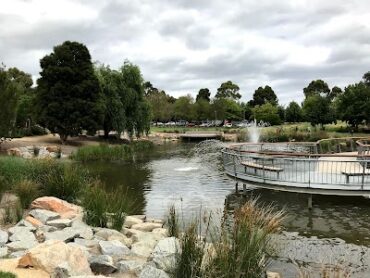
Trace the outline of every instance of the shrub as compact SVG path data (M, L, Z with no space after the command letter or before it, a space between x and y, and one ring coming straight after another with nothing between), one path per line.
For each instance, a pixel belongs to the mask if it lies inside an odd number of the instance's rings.
M87 146L79 148L73 155L72 158L76 160L85 162L88 161L101 160L106 161L110 161L126 159L130 158L132 153L132 149L127 145L110 146L105 144L102 144L98 146Z
M20 199L21 204L22 208L28 208L32 201L38 197L40 196L40 186L36 182L28 180L22 180L15 185L14 190L15 193Z
M178 237L179 235L179 222L178 217L176 213L176 209L174 205L171 205L169 209L169 213L167 219L167 223L169 235L171 237Z

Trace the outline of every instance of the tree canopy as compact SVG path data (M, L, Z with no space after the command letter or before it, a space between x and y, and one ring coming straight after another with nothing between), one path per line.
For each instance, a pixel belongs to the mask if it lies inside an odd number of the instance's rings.
M316 80L314 80L310 82L308 86L303 89L303 90L305 97L306 98L310 96L315 95L328 96L330 92L330 89L327 83L320 79Z
M318 94L314 94L307 97L303 103L303 111L305 119L310 122L312 126L316 126L316 125L320 124L323 129L324 124L331 123L335 121L335 114L331 105L330 99L327 98Z
M209 89L207 88L203 88L201 89L200 89L196 97L196 101L198 102L200 100L207 100L205 101L210 102L210 97L211 93Z
M250 102L251 106L262 105L268 102L269 102L274 105L277 105L278 103L278 99L273 89L269 86L264 86L266 87L260 87L254 91L253 98Z
M96 130L102 120L103 110L98 78L95 76L90 54L86 46L77 42L66 41L62 44L54 47L53 52L40 60L41 70L40 74L41 76L37 81L38 86L37 93L37 109L39 121L52 131L59 134L63 142L67 140L68 136L77 135L84 129L92 130Z
M364 85L370 86L370 71L366 72L363 76L363 82L366 84Z
M267 103L260 105L256 105L252 110L253 112L253 116L258 122L261 121L268 123L272 125L277 125L281 123L281 119L279 115L278 107L268 102Z
M235 84L231 81L227 81L227 82L222 83L220 87L217 90L217 92L215 98L219 98L217 99L223 98L227 98L235 100L237 100L241 98L241 94L239 92L240 89L239 86Z
M285 120L288 122L299 122L303 120L302 110L300 106L297 102L293 101L289 103L289 104L285 110Z

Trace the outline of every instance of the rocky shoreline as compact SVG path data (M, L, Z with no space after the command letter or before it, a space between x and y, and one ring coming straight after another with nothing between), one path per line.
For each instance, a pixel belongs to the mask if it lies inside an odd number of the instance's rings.
M25 217L14 226L0 230L0 255L4 260L9 259L17 260L17 268L30 272L35 268L54 278L75 277L106 277L114 277L167 278L174 267L176 258L180 251L180 244L178 239L168 236L168 231L163 227L164 223L161 219L151 219L143 215L127 216L121 232L112 229L92 227L83 222L83 208L53 197L42 197L32 201L31 209ZM34 277L25 274L17 277Z

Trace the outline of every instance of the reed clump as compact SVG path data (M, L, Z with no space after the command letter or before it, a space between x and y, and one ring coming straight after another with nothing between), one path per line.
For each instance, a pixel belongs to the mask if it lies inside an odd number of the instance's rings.
M270 235L280 231L282 221L284 217L284 212L280 210L276 210L273 205L261 205L255 198L248 201L240 208L234 212L234 220L232 226L228 226L224 223L219 227L210 227L211 218L207 219L205 234L201 234L201 230L195 223L201 223L196 221L184 228L184 232L179 234L179 238L181 245L181 250L174 273L174 277L191 278L201 277L208 278L214 278L218 277L229 278L259 278L264 276L268 259L274 252L270 239ZM175 210L169 213L174 214ZM170 218L174 218L173 214Z

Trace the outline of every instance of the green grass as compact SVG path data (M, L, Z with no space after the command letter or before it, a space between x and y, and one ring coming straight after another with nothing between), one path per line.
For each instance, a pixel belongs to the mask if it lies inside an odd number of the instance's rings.
M14 274L13 273L0 271L0 278L16 278L18 277Z
M81 166L70 161L63 162L52 160L45 160L25 159L16 157L4 156L0 156L0 170L1 192L10 191L18 194L21 199L22 205L26 208L29 204L31 200L40 196L54 196L70 202L74 202L78 200L82 192L89 184L91 179L87 170Z
M153 143L149 141L135 141L129 145L123 144L125 145L111 145L103 144L96 146L87 146L79 148L72 156L72 159L79 161L85 162L90 161L107 161L128 160L138 153L150 150L154 147Z

